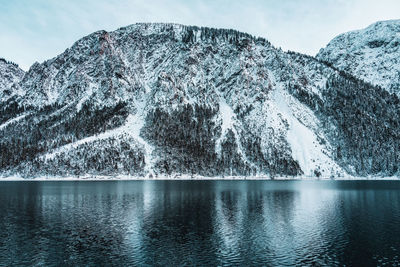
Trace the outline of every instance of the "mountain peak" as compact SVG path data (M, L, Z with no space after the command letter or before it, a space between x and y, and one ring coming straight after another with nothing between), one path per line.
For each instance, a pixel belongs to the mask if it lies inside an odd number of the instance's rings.
M180 41L187 42L192 42L210 40L215 42L222 41L231 41L229 42L237 41L244 39L255 40L264 42L270 44L266 39L259 37L254 36L247 33L242 32L232 29L218 28L206 27L202 27L186 25L175 23L137 23L126 26L127 27L122 27L116 30L115 33L119 33L130 34L139 32L143 35L160 34L169 34L173 37Z
M348 32L335 37L325 48L321 49L317 56L318 59L329 62L334 66L342 70L346 71L375 85L379 85L390 92L394 92L400 95L400 20L390 20L377 22L364 29Z
M4 101L14 93L13 86L16 86L23 77L25 73L16 63L9 61L5 60L4 58L0 58L0 102Z
M175 54L182 50L190 50L197 46L206 47L203 55L217 53L217 50L223 47L230 47L231 52L247 49L251 46L259 45L265 48L273 48L267 40L255 37L249 34L230 29L219 29L204 27L191 26L169 23L137 23L110 32L103 30L97 31L79 40L61 54L41 64L35 63L30 69L24 79L24 87L29 88L35 88L35 90L28 90L27 105L38 106L64 102L66 98L74 101L86 94L89 84L98 84L101 77L103 90L109 90L106 88L116 88L116 84L121 88L127 88L136 83L137 76L143 74L145 68L155 68L150 66L146 67L150 57L153 61L156 56L164 53ZM192 56L188 61L197 61ZM119 89L110 91L116 93ZM202 60L201 55L198 60Z

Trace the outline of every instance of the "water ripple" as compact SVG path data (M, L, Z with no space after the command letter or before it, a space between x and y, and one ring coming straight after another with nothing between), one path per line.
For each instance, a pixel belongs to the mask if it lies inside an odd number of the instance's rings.
M317 265L339 266L346 265L372 266L379 265L400 265L400 243L400 183L387 181L365 182L319 182L227 181L138 181L134 182L37 182L33 183L17 182L0 183L0 266L29 265L63 266L68 265L100 266L104 265L115 266L227 266L238 265L255 266L266 265L270 266Z

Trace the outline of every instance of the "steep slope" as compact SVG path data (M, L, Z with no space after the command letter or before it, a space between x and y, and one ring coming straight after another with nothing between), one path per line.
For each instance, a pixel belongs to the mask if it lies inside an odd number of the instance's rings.
M19 68L17 64L7 61L0 57L0 124L1 124L12 118L19 112L22 110L19 103L21 102L20 97L22 95L24 95L24 93L19 86L19 83L22 79L25 73L22 69Z
M209 176L228 175L305 176L337 177L349 174L360 175L386 175L396 173L399 159L397 150L390 159L386 156L388 144L399 145L398 124L389 120L399 115L398 100L379 88L375 88L344 73L339 72L314 58L296 53L286 53L273 47L268 41L235 31L183 26L175 24L136 24L111 32L99 31L80 40L60 55L41 64L37 63L30 68L19 85L24 94L18 101L19 112L0 126L0 168L3 176L18 174L30 177L42 175L197 175ZM343 122L353 111L366 115L364 120L355 122L351 135ZM378 135L385 128L390 129L385 138L376 143L370 142L369 132ZM370 108L375 107L392 111L378 120L377 115ZM351 93L361 89L367 91L372 89L374 93L361 97ZM363 101L371 105L350 105L349 96L354 102ZM353 142L357 142L362 155L353 151ZM374 155L383 155L370 164ZM340 108L334 103L342 103L347 109Z
M366 81L384 88L390 92L400 95L400 20L393 20L389 21L383 21L375 23L364 29L350 32L342 34L333 39L327 46L318 53L317 58L330 63L337 68L348 72Z
M12 87L19 83L22 79L24 75L24 71L18 67L18 65L12 62L6 61L5 59L1 58L0 59L0 101L5 101L5 99L12 95Z

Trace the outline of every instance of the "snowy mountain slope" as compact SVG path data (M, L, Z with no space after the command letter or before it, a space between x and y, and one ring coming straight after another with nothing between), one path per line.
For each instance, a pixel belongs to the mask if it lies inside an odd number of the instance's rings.
M70 175L199 175L208 176L231 175L308 176L336 177L351 174L395 174L396 159L390 164L384 154L387 149L385 138L379 143L359 142L359 137L368 135L368 131L379 130L390 126L394 130L388 133L390 142L397 142L396 127L384 114L380 120L360 121L359 132L348 135L342 120L352 112L360 112L370 118L375 118L375 114L369 108L374 105L380 108L386 103L392 117L398 116L398 103L379 88L363 100L371 105L350 106L342 112L332 102L350 103L340 89L350 86L351 92L361 89L371 90L366 84L338 71L311 57L274 48L268 41L232 30L193 27L174 24L135 24L111 32L99 31L81 39L60 55L41 64L35 62L18 85L25 94L16 100L17 108L11 112L12 116L0 126L0 170L3 176L18 174L26 176L55 175L65 176ZM368 165L360 162L360 153L354 153L351 145L358 141L363 160L370 162L372 151L383 154L382 159Z
M329 44L318 53L317 58L330 63L337 68L348 72L375 85L381 86L390 92L394 92L400 95L400 20L392 20L390 21L383 21L375 23L364 29L350 32L342 34L333 39Z
M18 67L15 63L9 62L2 58L0 58L0 101L3 102L5 101L14 94L16 93L15 91L15 87L23 77L24 75L24 71Z
M19 83L22 79L25 73L22 69L19 68L17 64L7 61L0 57L0 129L5 127L7 125L17 120L16 116L18 115L22 116L25 110L20 104L21 100L21 96L24 95L24 92L19 85Z

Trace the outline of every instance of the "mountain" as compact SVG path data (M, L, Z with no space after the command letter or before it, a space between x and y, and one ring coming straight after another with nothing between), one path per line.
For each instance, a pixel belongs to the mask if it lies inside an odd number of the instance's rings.
M398 121L400 110L399 99L380 88L364 82L315 58L292 52L285 52L272 46L267 40L233 30L218 29L170 24L153 24L143 23L128 26L112 32L99 31L81 39L59 56L39 64L35 63L18 83L19 95L2 103L0 111L0 176L20 175L24 177L50 176L110 175L154 176L187 175L214 176L238 175L245 176L337 177L351 175L397 175L400 158L400 127Z
M375 85L378 85L392 93L400 94L400 20L392 20L388 21L383 21L375 23L364 29L350 32L342 34L333 39L325 48L321 49L317 56L319 60L325 61L330 63L335 67L350 73Z
M24 75L24 71L18 67L18 65L12 62L6 61L5 59L1 58L0 59L0 101L5 101L10 97L16 93L15 89L17 85L22 79Z
M24 93L19 86L19 83L22 79L25 73L22 69L19 68L17 64L6 60L0 57L0 123L6 123L7 121L12 119L15 114L24 109L20 107L21 97Z

